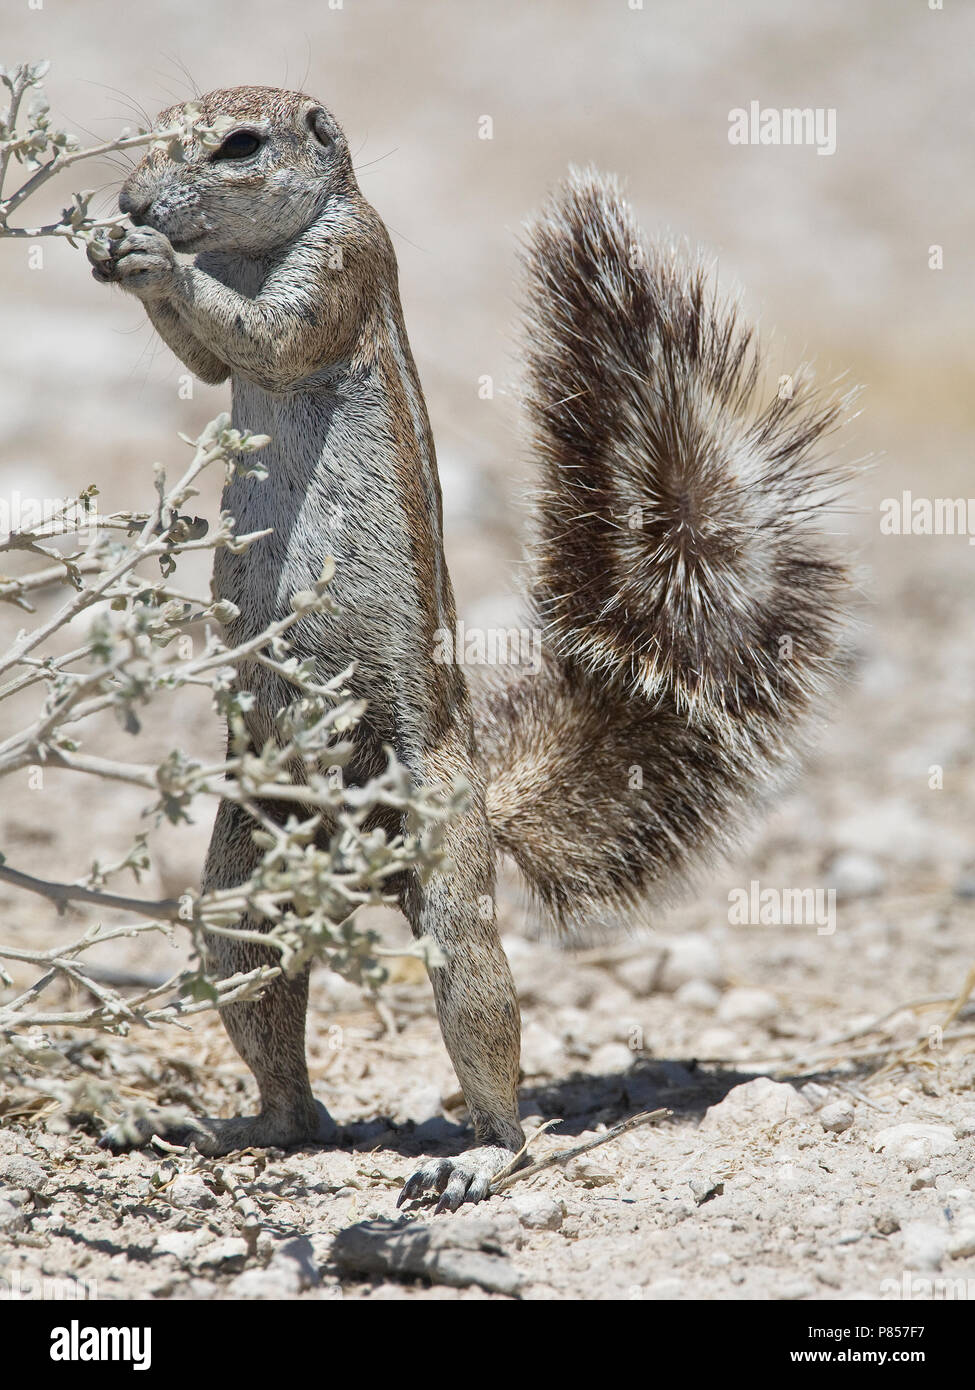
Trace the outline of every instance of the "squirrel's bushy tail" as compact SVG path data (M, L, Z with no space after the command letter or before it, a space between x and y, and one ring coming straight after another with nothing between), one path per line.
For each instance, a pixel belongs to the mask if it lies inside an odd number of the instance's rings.
M670 899L694 869L733 842L758 804L793 766L804 725L821 704L842 663L847 574L823 540L823 522L846 476L818 450L848 402L815 397L803 374L781 380L769 403L761 403L761 363L753 333L740 322L736 305L717 298L704 265L678 251L647 248L615 181L588 172L573 173L529 230L525 253L527 402L540 473L529 591L545 654L541 671L481 691L477 732L489 767L488 811L498 844L516 860L536 895L562 925L606 920L644 900Z

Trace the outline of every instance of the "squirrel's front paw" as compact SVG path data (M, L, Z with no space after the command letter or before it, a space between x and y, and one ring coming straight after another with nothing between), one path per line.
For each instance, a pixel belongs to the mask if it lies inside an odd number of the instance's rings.
M419 1169L407 1180L397 1201L397 1207L428 1192L439 1195L436 1212L455 1211L465 1202L477 1203L488 1196L491 1183L502 1169L511 1162L513 1155L507 1148L496 1146L482 1146L468 1151L454 1158L432 1159Z
M150 227L128 229L121 238L89 243L88 257L91 264L93 277L101 282L115 284L143 299L163 297L171 292L178 264L171 243L165 235Z

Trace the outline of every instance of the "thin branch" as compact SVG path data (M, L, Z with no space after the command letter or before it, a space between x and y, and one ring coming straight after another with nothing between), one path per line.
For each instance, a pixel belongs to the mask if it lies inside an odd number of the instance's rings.
M495 1195L517 1182L533 1176L551 1167L566 1164L571 1160L619 1137L625 1133L646 1125L655 1125L672 1116L673 1112L665 1107L649 1112L643 1112L614 1126L604 1134L566 1149L558 1150L527 1166L512 1172L508 1164L490 1185L490 1194Z
M146 917L174 921L187 919L180 917L180 901L176 899L147 900L98 891L77 884L59 883L38 878L0 863L0 880L47 898L57 905L60 914L71 903L80 903L133 913ZM0 954L15 959L32 959L31 954L19 952L11 948L0 948Z

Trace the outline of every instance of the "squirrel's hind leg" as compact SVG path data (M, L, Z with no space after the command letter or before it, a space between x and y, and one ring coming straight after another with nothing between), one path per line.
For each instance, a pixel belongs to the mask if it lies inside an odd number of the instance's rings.
M193 1142L204 1154L218 1155L249 1147L283 1147L311 1140L326 1142L334 1138L335 1124L312 1096L305 1054L305 1023L308 993L308 972L291 977L281 976L271 981L260 999L229 1005L220 1014L233 1044L256 1078L262 1106L259 1115L226 1119L211 1118L173 1127L152 1115L113 1126L101 1139L102 1146L117 1151L148 1142L155 1133L170 1142ZM204 890L232 887L247 878L256 866L261 852L252 839L253 820L232 802L220 802L204 876ZM212 935L207 943L221 979L279 961L278 953L256 944ZM241 925L260 931L262 923L245 917Z
M440 1197L437 1210L455 1210L466 1201L476 1202L487 1196L491 1181L523 1143L517 1103L520 1051L520 1016L513 978L499 938L495 914L494 853L484 808L483 791L470 767L462 769L474 788L470 807L446 828L443 847L456 866L451 875L434 875L425 885L412 878L405 888L402 904L415 936L431 935L446 959L444 964L431 970L431 979L443 1040L462 1087L478 1145L456 1157L434 1158L417 1170L406 1182L398 1203L432 1192ZM437 771L428 767L426 781Z

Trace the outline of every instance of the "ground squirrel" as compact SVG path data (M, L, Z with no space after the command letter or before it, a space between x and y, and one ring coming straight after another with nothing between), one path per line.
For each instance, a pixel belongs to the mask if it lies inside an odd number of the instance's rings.
M525 243L527 401L541 473L529 596L545 654L539 670L484 682L471 694L461 666L433 660L435 633L455 628L454 598L443 555L440 490L428 415L403 323L394 253L384 224L359 191L346 138L330 112L306 94L243 86L202 97L202 120L231 119L219 149L192 143L179 163L153 148L125 182L118 204L134 225L93 273L139 296L159 334L194 373L212 384L231 378L235 427L269 435L266 482L231 481L224 502L243 531L273 527L273 534L241 555L218 551L214 589L240 610L227 635L238 643L288 611L292 593L310 587L333 552L338 616L312 615L296 629L297 655L314 658L328 677L354 662L353 693L369 702L350 776L362 780L382 767L387 742L418 783L470 783L469 807L446 834L455 873L405 885L401 903L415 933L430 933L447 961L430 973L442 1032L473 1122L477 1148L421 1166L402 1194L439 1193L441 1209L480 1199L523 1138L517 1103L521 1019L511 975L491 915L497 852L511 854L542 905L562 924L623 914L644 899L667 900L696 867L733 841L751 809L789 772L808 714L815 713L840 661L846 576L816 528L839 475L815 448L842 412L798 379L762 406L758 351L734 306L716 298L697 259L647 247L613 179L574 172L531 226ZM258 1116L213 1122L209 1151L306 1141L326 1133L309 1085L304 1042L308 978L275 981L263 998L222 1011L231 1039L259 1082ZM224 802L211 841L204 886L230 886L251 871L258 854L246 818ZM256 667L251 732L260 745L292 692ZM250 969L266 955L253 945L217 939L212 949L224 973Z

